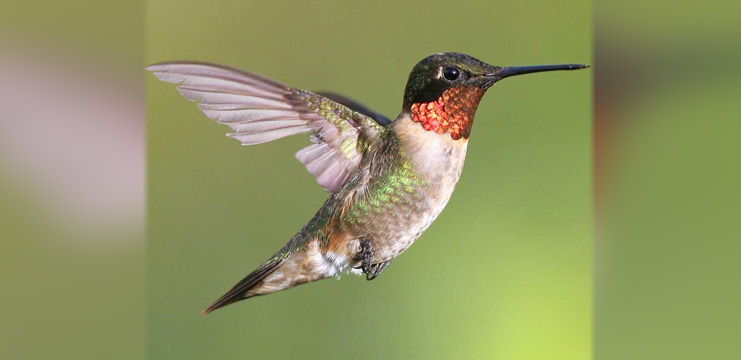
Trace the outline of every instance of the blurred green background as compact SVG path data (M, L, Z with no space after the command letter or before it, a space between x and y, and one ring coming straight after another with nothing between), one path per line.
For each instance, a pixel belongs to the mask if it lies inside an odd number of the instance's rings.
M490 90L478 110L464 174L446 210L424 235L379 278L371 282L346 274L341 281L327 280L235 304L203 318L199 312L286 242L311 217L327 196L292 154L309 142L301 136L249 148L223 135L230 129L212 122L178 94L173 85L148 77L148 351L151 359L314 358L413 358L586 359L591 357L591 193L590 162L591 130L591 70L531 75L509 79ZM374 5L357 2L149 1L146 14L147 63L171 60L194 60L221 63L256 72L300 88L333 91L350 96L393 118L399 111L405 82L412 65L430 53L457 50L498 65L522 65L592 61L590 1L547 2L522 1L394 3Z

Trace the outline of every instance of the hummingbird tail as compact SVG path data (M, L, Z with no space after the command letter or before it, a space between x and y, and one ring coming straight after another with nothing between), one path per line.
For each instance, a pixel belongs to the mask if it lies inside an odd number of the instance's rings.
M273 272L286 260L287 256L281 256L279 252L258 268L253 271L243 279L233 286L228 292L223 295L201 313L206 315L215 310L241 300L254 296L247 293Z
M312 240L306 248L296 252L288 251L289 243L265 263L248 275L201 313L205 315L215 310L241 300L256 296L268 294L334 275L337 271L331 271L327 261L319 249L318 240Z

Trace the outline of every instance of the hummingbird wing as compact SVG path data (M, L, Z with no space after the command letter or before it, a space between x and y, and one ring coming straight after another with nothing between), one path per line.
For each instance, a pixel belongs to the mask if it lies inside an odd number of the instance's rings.
M371 117L322 95L291 87L252 73L220 65L189 62L167 62L150 65L146 70L151 71L159 80L177 84L179 93L189 100L199 103L198 108L216 122L230 126L235 131L227 135L241 141L243 145L254 145L297 134L311 133L312 144L298 151L295 155L325 190L334 193L340 189L348 177L359 165L368 144L385 132L385 128Z
M341 95L335 93L327 92L318 92L318 94L343 105L355 111L370 117L374 120L380 125L385 127L390 124L392 120L381 114L370 109L364 105L356 101Z

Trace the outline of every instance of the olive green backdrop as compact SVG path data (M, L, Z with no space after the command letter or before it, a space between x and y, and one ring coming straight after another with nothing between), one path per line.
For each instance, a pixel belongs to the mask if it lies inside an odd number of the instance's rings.
M238 303L204 317L199 312L280 247L313 215L327 195L292 155L309 141L301 136L247 148L224 135L230 128L212 122L178 94L174 86L148 77L148 343L151 359L336 359L407 358L586 359L591 357L591 186L590 182L591 114L591 70L528 75L506 80L490 90L478 110L464 173L449 206L423 236L374 282L349 275ZM460 51L501 66L591 61L591 3L587 1L540 2L504 1L407 3L190 1L149 1L147 7L147 61L194 60L226 64L256 72L297 87L343 93L393 118L399 111L404 85L413 65L431 52Z

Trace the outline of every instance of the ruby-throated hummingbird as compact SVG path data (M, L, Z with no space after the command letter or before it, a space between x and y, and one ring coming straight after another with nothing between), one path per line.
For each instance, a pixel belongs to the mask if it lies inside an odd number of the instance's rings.
M181 95L196 103L208 117L233 129L229 135L247 145L258 144L297 134L311 134L312 143L295 154L322 187L331 194L312 219L276 253L206 309L204 314L232 303L255 296L268 294L312 281L336 276L346 271L365 274L368 280L374 279L427 229L447 204L460 177L476 110L485 92L499 80L512 76L544 71L581 69L588 66L580 64L509 67L493 66L462 53L438 53L426 57L411 70L404 94L402 111L393 121L353 101L338 95L315 93L287 86L261 76L224 66L189 62L170 62L154 64L147 68L160 80L177 84Z

